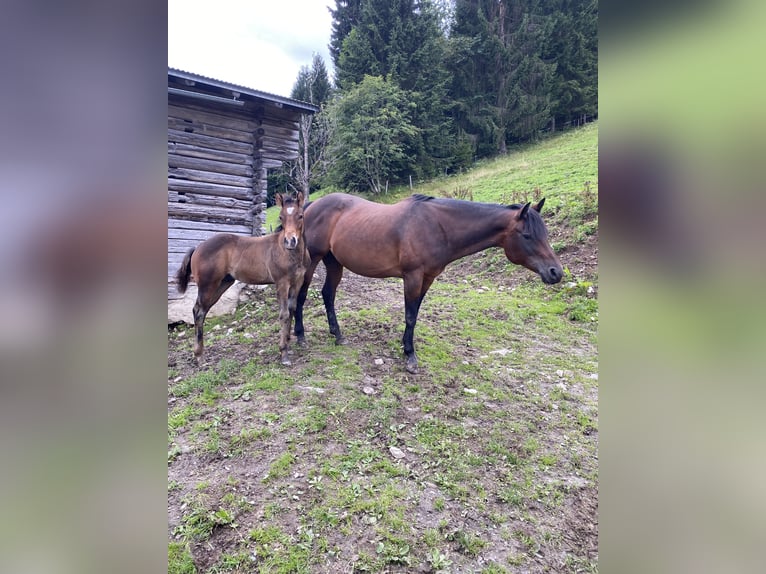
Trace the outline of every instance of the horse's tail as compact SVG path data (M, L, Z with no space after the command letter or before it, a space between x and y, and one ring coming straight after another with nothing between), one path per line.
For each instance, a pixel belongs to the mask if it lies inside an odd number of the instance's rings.
M191 258L196 248L191 248L186 254L176 274L176 279L178 290L181 294L185 293L187 289L191 273Z

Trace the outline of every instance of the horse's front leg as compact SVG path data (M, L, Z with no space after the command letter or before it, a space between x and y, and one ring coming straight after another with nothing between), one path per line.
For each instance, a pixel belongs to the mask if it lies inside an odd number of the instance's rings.
M286 366L292 365L288 356L290 332L291 320L291 313L289 307L289 282L277 283L277 296L279 308L280 335L279 342L279 348L281 359L281 363Z
M405 314L405 328L402 342L406 360L406 370L413 374L418 374L418 361L414 346L414 331L420 307L427 291L434 279L416 274L404 276Z
M294 331L297 341L299 345L305 345L305 332L303 320L303 308L306 300L309 287L313 278L313 274L319 259L312 261L304 274L302 284L298 290L294 315L295 322Z

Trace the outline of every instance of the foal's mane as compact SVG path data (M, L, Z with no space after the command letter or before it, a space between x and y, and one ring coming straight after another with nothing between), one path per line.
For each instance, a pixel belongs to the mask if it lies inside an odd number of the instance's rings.
M517 203L506 205L491 203L485 203L449 198L439 198L422 194L412 194L411 199L416 203L426 203L431 202L442 205L449 206L459 209L461 215L467 218L479 218L486 215L488 207L496 209L520 210L524 204ZM524 232L529 234L535 239L543 238L547 236L547 231L544 223L539 213L535 210L530 208L524 220Z

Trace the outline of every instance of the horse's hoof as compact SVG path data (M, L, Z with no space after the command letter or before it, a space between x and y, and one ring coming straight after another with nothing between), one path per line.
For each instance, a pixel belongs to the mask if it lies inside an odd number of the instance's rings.
M305 338L306 337L300 337L296 339L296 344L301 347L305 347L307 344Z
M285 366L291 366L292 364L292 363L289 358L282 358L281 360L281 364Z
M412 374L418 374L418 366L417 359L413 358L411 358L407 360L406 365L406 371Z
M348 342L347 341L345 337L341 336L336 338L336 345L343 346L347 345Z

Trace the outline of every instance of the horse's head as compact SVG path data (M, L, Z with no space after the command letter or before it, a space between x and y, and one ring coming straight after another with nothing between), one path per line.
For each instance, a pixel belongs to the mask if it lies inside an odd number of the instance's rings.
M561 263L549 244L547 229L539 213L545 201L543 197L535 206L527 203L519 209L513 220L504 243L505 254L512 263L520 265L539 274L543 282L547 284L555 284L562 280L563 274Z
M280 209L279 219L280 223L282 240L284 248L290 250L296 249L300 243L303 235L304 221L303 209L304 207L304 198L303 193L298 192L295 198L291 196L284 196L281 194L276 194L276 202Z

